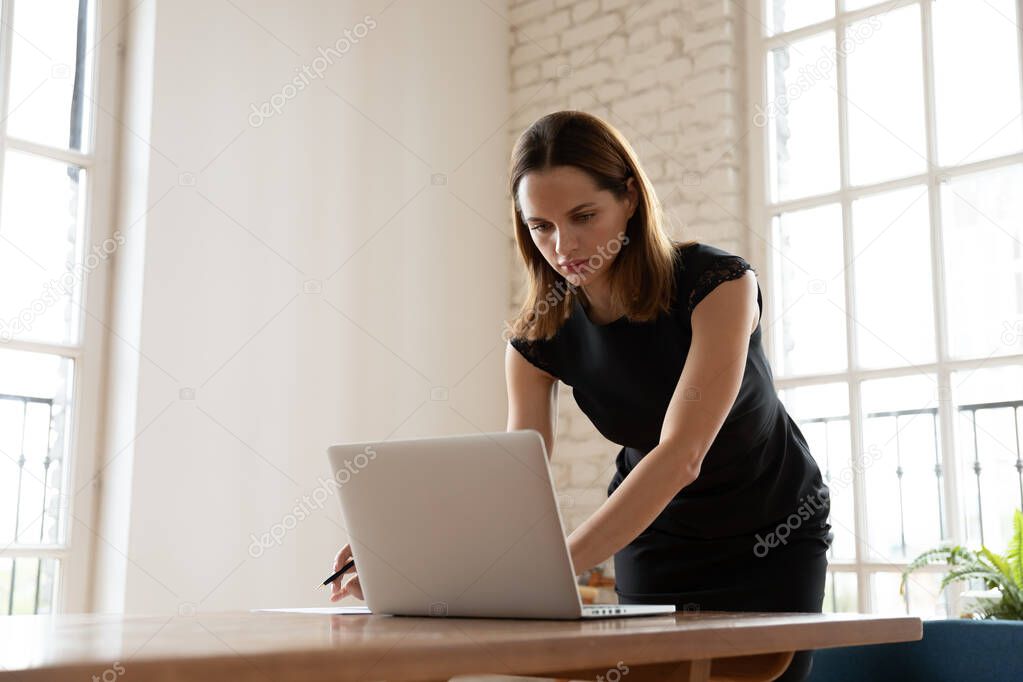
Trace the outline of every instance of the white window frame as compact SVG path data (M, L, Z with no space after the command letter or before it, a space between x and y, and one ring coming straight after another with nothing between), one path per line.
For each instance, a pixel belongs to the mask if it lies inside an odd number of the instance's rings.
M964 541L964 517L961 513L956 452L958 420L951 401L951 374L955 371L1023 364L1023 354L956 361L949 356L947 303L944 299L945 268L941 226L940 184L958 176L1023 163L1023 152L956 166L938 165L934 96L932 0L893 0L850 12L842 12L843 0L835 0L834 18L768 37L765 19L769 0L740 1L745 6L739 16L746 38L747 93L745 119L750 128L747 150L750 165L748 203L751 230L751 254L762 263L769 309L775 309L776 268L772 221L779 214L826 204L838 203L842 210L845 274L845 310L855 311L854 270L852 244L851 203L860 197L925 182L929 193L931 262L934 281L933 299L937 362L877 370L859 368L854 325L847 323L847 370L833 373L787 377L776 375L775 387L780 390L823 383L845 383L848 388L851 452L863 453L861 383L870 380L933 372L938 382L939 449L943 472L943 519L947 541ZM850 189L849 158L845 71L845 57L840 49L843 26L882 11L910 5L920 5L922 38L926 136L928 167L924 173ZM769 126L752 127L753 113L767 110L767 58L772 49L830 28L835 36L840 162L840 186L837 192L774 203L769 201ZM829 571L852 572L857 576L858 610L872 612L871 573L902 569L906 564L868 561L866 497L862 472L853 467L852 490L854 501L855 560L830 562ZM773 364L775 359L774 323L767 319L764 336L766 351ZM949 586L949 616L958 614L960 586ZM1023 40L1017 31L1017 51L1023 75ZM1023 0L1016 0L1018 17L1023 17ZM941 574L942 566L924 568Z
M82 286L80 319L81 327L80 344L61 344L14 340L4 343L2 349L47 353L73 359L74 365L71 421L68 431L67 459L62 486L63 502L64 544L44 546L0 547L0 557L27 557L59 560L52 614L91 611L92 564L95 542L102 542L94 534L98 488L94 481L103 413L104 352L108 339L108 292L112 259L86 274ZM94 89L84 101L90 109L89 119L91 147L86 154L8 138L5 116L0 116L0 187L2 183L6 150L18 150L81 166L87 170L85 211L79 255L113 235L113 206L120 95L120 77L124 35L123 20L128 11L123 0L91 0L93 43L91 83ZM6 113L9 94L12 42L12 20L15 3L34 0L3 0L0 12L0 112Z

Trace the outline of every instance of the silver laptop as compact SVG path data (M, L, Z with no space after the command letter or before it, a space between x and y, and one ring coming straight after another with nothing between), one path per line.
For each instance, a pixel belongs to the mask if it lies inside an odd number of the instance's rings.
M674 604L638 605L582 605L543 441L536 430L517 431L391 441L341 444L327 449L366 605L372 613L393 615L557 619L604 618L668 613L676 611Z

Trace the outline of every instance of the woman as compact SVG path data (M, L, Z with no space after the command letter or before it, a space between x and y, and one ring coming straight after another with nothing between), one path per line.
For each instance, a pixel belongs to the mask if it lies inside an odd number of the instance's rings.
M674 603L681 610L821 612L830 541L828 490L800 432L779 401L761 341L762 298L752 265L739 257L700 242L675 243L664 233L659 203L628 142L610 124L583 112L561 111L540 118L521 135L514 148L510 175L516 242L528 275L528 295L511 328L505 360L509 408L507 430L536 429L553 454L559 380L571 386L577 403L602 435L621 446L606 502L568 537L576 575L614 556L615 589L621 603ZM810 670L810 652L799 652L780 680L803 680ZM356 576L345 586L335 583L332 599L362 592ZM352 555L348 545L336 556L335 571Z
M800 431L779 401L761 341L762 298L753 267L741 258L700 242L675 243L664 233L656 195L626 139L603 120L581 112L563 111L540 118L519 138L513 152L510 180L517 246L527 271L529 288L522 310L512 324L506 363L509 406L507 429L537 429L553 453L558 380L572 386L576 402L601 434L621 447L606 502L568 537L577 575L614 555L615 589L621 603L674 603L680 609L821 612L830 536L828 490ZM803 680L810 668L810 652L801 652L780 680Z

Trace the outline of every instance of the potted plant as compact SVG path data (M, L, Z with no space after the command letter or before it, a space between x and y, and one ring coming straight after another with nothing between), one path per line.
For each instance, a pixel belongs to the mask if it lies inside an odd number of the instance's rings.
M910 574L924 566L944 562L951 568L939 584L941 589L952 583L979 579L983 581L988 592L967 594L975 604L969 618L984 619L1023 620L1023 512L1017 509L1013 518L1013 532L1006 554L999 555L982 546L978 552L959 546L946 546L926 551L918 556L903 570L899 594L904 594L906 582Z

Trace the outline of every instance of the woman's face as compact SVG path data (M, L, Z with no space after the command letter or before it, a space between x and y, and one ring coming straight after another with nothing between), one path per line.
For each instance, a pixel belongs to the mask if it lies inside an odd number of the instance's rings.
M530 172L523 176L518 187L518 202L523 220L535 245L552 268L576 286L592 284L602 277L621 248L627 222L635 211L638 194L634 178L629 178L626 197L619 199L611 191L598 189L589 175L573 166L559 166L539 172Z

